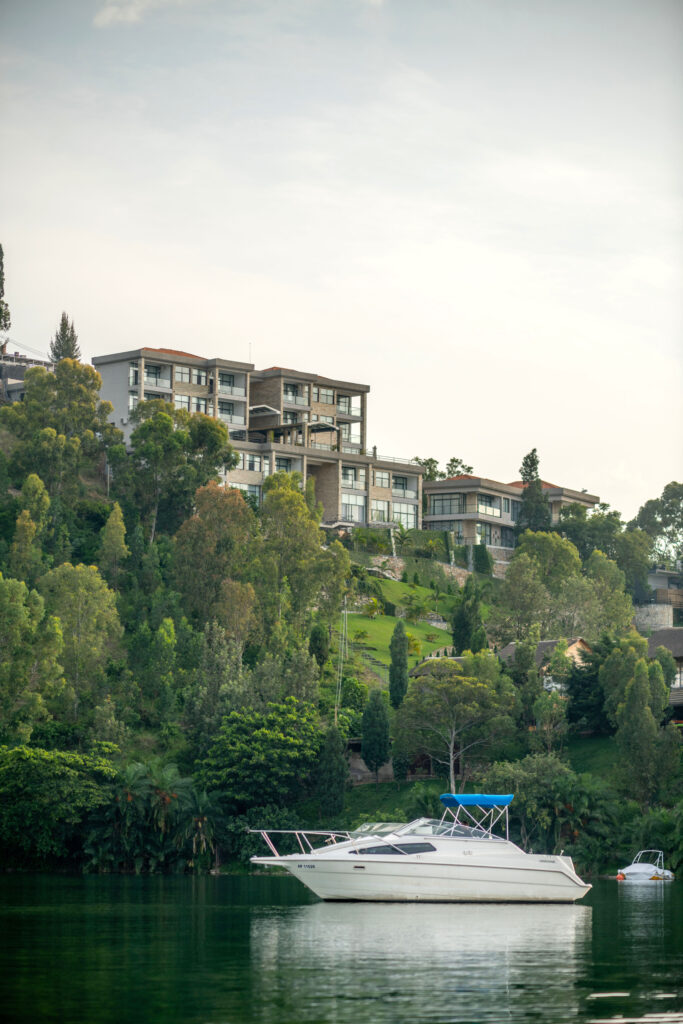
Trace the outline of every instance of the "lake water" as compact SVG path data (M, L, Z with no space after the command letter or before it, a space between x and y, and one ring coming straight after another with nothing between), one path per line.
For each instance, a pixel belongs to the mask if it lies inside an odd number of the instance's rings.
M683 883L626 885L601 880L577 906L324 904L290 877L83 877L4 875L0 880L0 1016L3 1021L70 1024L252 1024L411 1024L443 1022L520 1021L683 1021Z

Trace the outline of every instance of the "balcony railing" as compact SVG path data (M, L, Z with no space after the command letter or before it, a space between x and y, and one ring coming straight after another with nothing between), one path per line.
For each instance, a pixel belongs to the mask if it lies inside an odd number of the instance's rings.
M306 396L302 396L289 394L285 392L283 396L283 400L285 404L292 404L300 406L308 406L309 404L308 398Z
M170 379L166 378L161 378L147 377L145 374L144 383L145 388L149 387L150 389L170 391L172 388Z
M478 506L478 511L480 514L487 515L491 517L500 518L501 516L501 510L499 507L480 504Z
M310 448L328 451L336 450L336 446L331 444L327 444L316 442L310 442L309 445Z
M230 385L218 384L218 393L221 394L232 395L240 397L246 397L246 388L235 385Z
M392 488L392 496L396 498L411 500L416 500L418 496L418 492L416 490L408 489L402 489Z
M245 425L245 417L234 414L220 413L218 415L219 420L225 423L239 425Z

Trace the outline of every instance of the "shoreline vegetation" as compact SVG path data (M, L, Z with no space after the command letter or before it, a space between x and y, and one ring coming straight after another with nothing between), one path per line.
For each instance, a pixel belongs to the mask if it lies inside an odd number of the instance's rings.
M64 357L52 373L40 366L26 372L24 401L0 407L0 869L138 873L210 871L218 861L244 864L263 842L244 827L352 827L363 821L440 816L438 794L446 790L514 792L510 836L525 849L567 852L584 874L602 874L643 846L661 847L673 870L683 864L683 784L681 739L667 698L677 665L664 647L649 655L646 640L633 629L633 602L642 598L650 561L681 558L683 543L683 485L672 482L628 524L604 504L591 513L570 505L554 525L543 497L535 448L523 461L519 536L504 580L493 578L491 554L481 544L471 573L441 561L450 546L441 534L395 528L400 579L368 570L391 549L388 531L323 529L313 484L295 473L275 472L264 483L262 501L218 484L219 471L236 463L224 424L155 400L139 403L128 448L111 422L111 405L100 398L101 379L93 368ZM580 636L584 654L570 658L569 642ZM538 659L541 641L553 641L548 659ZM514 654L502 661L497 653L513 642Z

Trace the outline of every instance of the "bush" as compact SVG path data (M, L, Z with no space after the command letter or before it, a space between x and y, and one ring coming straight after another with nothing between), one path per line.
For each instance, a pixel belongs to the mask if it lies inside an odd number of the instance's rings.
M483 575L491 575L493 571L493 560L490 553L484 544L473 546L473 565L474 571Z

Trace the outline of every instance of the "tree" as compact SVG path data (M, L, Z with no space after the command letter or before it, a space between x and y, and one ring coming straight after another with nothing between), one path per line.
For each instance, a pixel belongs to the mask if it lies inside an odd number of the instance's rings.
M9 308L4 298L4 256L2 246L0 244L0 331L9 332L11 325L11 320Z
M438 461L434 458L424 458L414 457L412 461L424 467L423 482L430 482L444 477L444 473L439 470L438 465Z
M117 651L122 631L116 607L115 594L107 586L96 567L65 563L43 575L39 582L39 589L44 599L47 612L58 616L62 628L64 645L62 658L66 679L74 688L76 699L95 692L107 662Z
M50 718L49 703L61 690L64 684L60 657L62 649L62 634L59 620L51 616L45 617L44 601L35 590L29 590L25 583L15 579L4 579L0 572L0 743L29 743L36 724Z
M199 764L199 777L206 790L220 790L227 807L234 813L240 813L249 808L269 804L281 806L304 795L309 785L311 773L318 760L320 740L315 707L291 697L280 703L270 703L263 711L247 709L233 712L226 716L206 758Z
M76 360L80 360L81 354L78 342L78 336L75 331L73 321L69 321L67 314L63 311L60 321L59 326L51 343L49 353L49 358L51 362L56 363L65 358Z
M167 528L175 530L190 513L196 490L216 477L220 468L232 469L237 457L229 443L227 428L221 422L199 413L191 416L183 410L176 410L168 403L156 399L139 403L131 417L137 424L131 435L129 456L123 446L116 446L111 452L116 493L137 507L149 531L149 543L154 542L158 520Z
M538 568L539 579L551 595L557 595L563 583L569 578L578 576L581 571L581 560L574 544L555 533L538 530L534 531L528 530L520 537L515 553L515 557L525 554L529 556Z
M634 520L629 524L629 528L637 527L643 530L653 541L655 553L658 558L672 563L683 558L683 483L672 481L665 486L659 498L648 500L640 509Z
M405 628L402 620L398 620L393 632L390 644L391 663L389 670L389 691L391 704L395 709L400 706L406 693L408 685L408 645Z
M361 745L361 756L368 768L375 773L375 780L377 785L379 769L389 760L390 752L389 718L386 705L380 690L374 689L371 693L362 718Z
M125 542L126 530L120 505L115 502L108 519L100 534L100 553L99 562L102 573L116 591L121 563L129 556L130 551Z
M13 577L24 580L30 584L34 583L38 575L41 562L41 549L35 542L37 529L27 510L24 509L20 514L16 523L14 536L9 555L8 567Z
M562 741L567 732L566 705L566 699L557 692L550 692L543 690L534 701L533 708L536 730L534 734L537 743L550 755L557 747L561 747Z
M349 777L348 766L345 755L345 745L340 732L335 726L330 726L326 732L321 752L317 776L317 792L322 808L326 814L331 815L339 814L343 811L345 792Z
M452 629L453 643L458 656L467 650L475 652L487 646L486 635L482 620L480 598L475 579L471 574L467 579L464 587L455 605L452 622Z
M616 740L622 755L622 772L630 790L642 806L646 806L656 790L657 747L658 731L657 723L650 707L650 688L647 661L641 658L636 662L633 678L628 682L623 702L619 704L616 715L618 726Z
M223 717L241 706L244 701L244 682L240 653L237 647L228 637L225 630L215 622L206 625L202 634L199 660L182 695L182 723L190 742L193 755L198 761L205 758L211 745L218 733Z
M551 602L551 597L540 579L537 565L529 555L522 553L512 558L498 596L498 600L492 611L489 625L499 641L503 644L512 641L518 642L527 638L534 624L540 627L548 620Z
M47 527L50 508L50 500L46 489L40 477L35 474L29 474L24 481L21 492L20 504L21 508L27 511L36 527L36 533L38 538L43 536Z
M451 457L446 465L445 475L449 478L461 475L468 475L473 473L474 471L472 466L464 463L460 458L455 457Z
M538 473L539 459L535 447L524 458L520 470L523 486L519 516L515 529L518 537L527 530L548 530L551 524L551 515L548 501L543 491L543 486Z
M309 640L309 652L315 659L320 669L322 669L329 656L330 646L330 641L329 632L321 623L315 623L311 630Z
M75 490L79 471L84 458L95 459L123 438L121 432L109 422L113 412L112 403L98 399L102 382L99 374L91 367L70 359L62 359L52 373L41 366L26 370L24 399L0 409L0 423L16 438L9 469L15 478L22 479L30 473L36 473L44 483L51 498Z
M183 597L188 615L196 622L203 623L216 617L216 611L222 600L222 586L226 579L246 580L249 562L253 559L256 536L256 518L239 490L221 486L212 481L197 490L194 501L194 514L182 524L174 539L174 567L176 584Z
M402 750L427 755L447 772L451 791L455 792L456 776L459 772L464 784L468 769L468 762L474 748L484 750L513 729L512 717L516 701L514 686L501 671L497 658L487 652L481 652L466 659L466 665L462 667L456 663L439 660L424 674L412 680L405 699L396 716L397 746Z
M117 775L114 765L104 758L75 752L53 751L20 746L12 748L0 747L0 848L4 863L40 864L47 858L66 857L77 837L77 830L86 815L103 804L108 798L110 784Z

